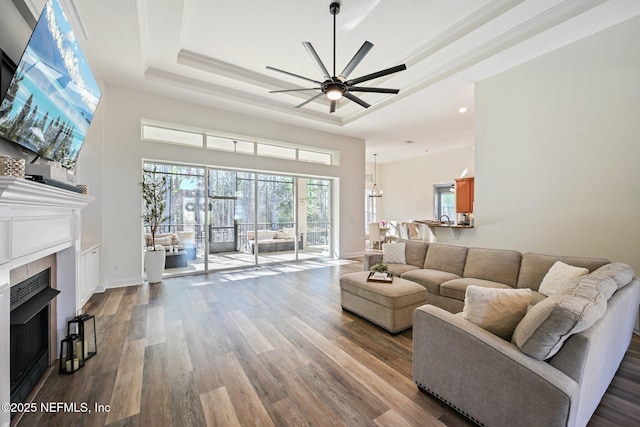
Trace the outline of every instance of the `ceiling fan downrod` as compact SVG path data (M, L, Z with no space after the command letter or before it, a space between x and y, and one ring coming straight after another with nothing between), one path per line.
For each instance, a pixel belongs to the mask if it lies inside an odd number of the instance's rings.
M340 11L340 4L336 2L331 3L329 8L330 12L333 16L333 73L332 77L336 77L336 16Z

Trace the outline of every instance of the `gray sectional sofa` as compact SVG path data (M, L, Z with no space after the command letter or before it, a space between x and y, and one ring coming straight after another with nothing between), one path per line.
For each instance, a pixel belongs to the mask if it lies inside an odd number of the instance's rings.
M495 426L531 425L558 426L583 426L587 424L609 385L629 345L640 302L640 280L628 265L603 259L548 255L507 250L489 249L400 240L405 246L406 263L389 263L389 270L396 275L420 284L427 289L427 304L415 310L413 316L413 357L414 379L419 388L437 397L480 425ZM518 325L511 341L499 337L464 318L465 292L469 285L499 289L531 289L532 298L528 312ZM556 261L587 269L589 273L575 283L575 287L559 295L546 296L538 292L541 282ZM549 313L556 321L522 326L526 319ZM595 309L601 310L596 321L582 330L576 326ZM382 259L382 254L366 254L364 261L365 271ZM522 337L528 334L536 335L527 343ZM575 328L558 332L566 323ZM531 351L531 342L539 349Z

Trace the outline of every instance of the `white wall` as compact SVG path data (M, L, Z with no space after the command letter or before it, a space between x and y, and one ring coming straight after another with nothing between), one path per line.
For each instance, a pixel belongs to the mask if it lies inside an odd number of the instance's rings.
M142 279L142 226L141 215L142 205L140 188L142 160L146 159L224 167L230 167L328 177L334 178L336 183L335 202L338 209L334 224L339 234L337 253L343 257L362 253L364 244L364 219L362 213L362 196L364 188L364 141L212 109L167 98L149 95L107 85L104 91L99 119L79 157L78 172L80 182L95 181L96 185L89 183L90 193L100 199L100 210L87 210L85 232L92 233L101 228L104 282L106 287L140 283ZM337 150L341 152L341 166L331 166L276 159L142 141L141 136L141 118L179 124L203 130L214 130ZM87 229L86 224L91 224L92 231Z
M378 187L384 191L384 195L378 204L378 219L405 221L434 218L434 184L453 183L455 178L459 178L463 171L467 170L466 176L474 176L474 148L470 146L442 152L433 153L403 161L389 163L382 165L378 164Z
M557 254L603 257L628 263L640 273L640 112L640 18L635 18L485 80L476 85L475 206L475 232L464 231L455 243ZM447 233L438 233L439 241L447 241Z

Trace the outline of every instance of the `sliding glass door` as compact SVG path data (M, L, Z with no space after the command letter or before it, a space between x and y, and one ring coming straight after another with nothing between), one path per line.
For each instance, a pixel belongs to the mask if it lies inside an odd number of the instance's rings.
M331 234L331 181L319 179L307 179L299 178L299 194L304 195L300 198L299 207L300 229L304 231L304 248L302 252L307 256L330 256Z
M146 162L142 165L145 171L165 176L167 188L165 204L167 220L157 230L155 243L164 247L166 253L165 272L169 274L194 272L204 270L204 234L207 211L205 192L205 169L200 167L194 167ZM149 228L145 226L144 233L145 246L149 246L151 241Z
M167 179L167 222L160 228L167 247L169 261L164 272L169 275L201 271L213 271L248 266L261 265L328 256L331 254L331 181L290 176L224 169L195 167L146 162L144 168L163 174Z
M296 215L294 201L294 178L289 176L257 174L257 192L256 196L257 214L257 231L252 248L257 250L259 264L267 264L275 262L296 260L296 247L300 241L295 219Z

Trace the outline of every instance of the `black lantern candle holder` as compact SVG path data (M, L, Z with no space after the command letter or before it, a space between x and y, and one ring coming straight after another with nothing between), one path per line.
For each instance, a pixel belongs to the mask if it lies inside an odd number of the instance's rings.
M71 374L78 370L84 366L84 359L82 356L82 348L80 339L77 334L72 334L61 340L59 366L59 372L62 374Z
M97 353L97 340L95 322L95 316L88 314L82 314L68 321L67 330L68 335L74 334L78 335L80 342L82 359L86 360L96 355Z

